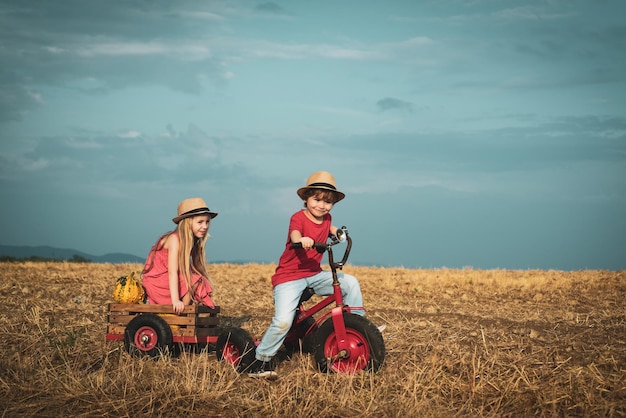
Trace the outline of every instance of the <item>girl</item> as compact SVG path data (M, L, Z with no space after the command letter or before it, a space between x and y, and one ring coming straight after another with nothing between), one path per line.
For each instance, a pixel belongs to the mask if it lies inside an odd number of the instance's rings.
M147 294L147 303L156 304L172 304L174 312L178 314L182 312L185 306L195 302L211 307L215 306L211 297L212 289L206 269L205 244L209 235L208 231L211 219L216 217L219 213L211 212L202 198L191 198L182 201L178 206L178 214L173 220L178 228L161 236L153 246L147 258L143 273L143 285Z

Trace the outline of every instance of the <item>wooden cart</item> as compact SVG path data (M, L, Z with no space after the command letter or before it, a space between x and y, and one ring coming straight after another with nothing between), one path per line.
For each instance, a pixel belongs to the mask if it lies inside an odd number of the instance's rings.
M124 340L124 334L129 323L138 317L148 314L162 318L171 327L173 342L178 343L215 343L220 332L219 325L220 321L217 315L220 311L220 307L211 308L203 305L192 305L186 306L180 315L174 314L172 305L136 304L123 304L114 303L109 304L108 315L107 340Z
M132 355L138 357L145 356L156 357L164 355L176 356L186 347L191 346L206 348L208 352L215 350L218 360L223 360L233 365L240 371L246 368L254 359L255 342L245 330L237 327L220 328L219 306L212 308L202 305L187 305L181 314L174 314L172 305L136 304L128 304L110 303L108 307L106 341L123 341L125 350Z

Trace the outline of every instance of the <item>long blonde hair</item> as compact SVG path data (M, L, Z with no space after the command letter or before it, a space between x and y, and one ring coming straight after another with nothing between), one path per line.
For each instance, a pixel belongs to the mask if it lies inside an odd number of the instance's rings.
M208 279L205 250L205 243L209 236L208 231L203 238L196 238L193 233L192 228L193 217L189 217L181 220L178 225L176 230L179 236L179 240L178 267L187 284L189 289L193 289L191 281L193 271Z

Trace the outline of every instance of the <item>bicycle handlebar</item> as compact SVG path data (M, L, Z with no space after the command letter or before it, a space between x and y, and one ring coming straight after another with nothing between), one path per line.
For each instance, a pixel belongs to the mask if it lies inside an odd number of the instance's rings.
M350 252L352 243L352 239L348 234L347 228L345 226L337 230L337 235L333 237L331 241L326 243L318 242L314 242L313 247L320 253L327 251L329 251L329 261L331 264L335 264L335 267L340 269L346 262ZM332 254L331 247L345 241L347 241L347 247L344 253L343 259L339 262L334 262ZM302 243L292 243L290 248L302 248Z
M332 240L329 242L314 242L312 247L316 249L320 252L323 252L327 250L331 247L345 241L349 238L347 229L344 225L342 228L337 229L337 234L334 236L332 236ZM292 243L290 248L302 248L302 243Z

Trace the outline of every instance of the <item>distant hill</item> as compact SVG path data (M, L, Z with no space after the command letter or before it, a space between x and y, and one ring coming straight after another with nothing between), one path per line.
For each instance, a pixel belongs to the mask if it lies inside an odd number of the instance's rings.
M144 263L145 259L131 254L117 253L113 253L97 256L89 254L73 249L58 248L47 246L14 246L0 245L0 257L12 257L18 259L27 259L32 257L36 257L45 259L64 260L80 259L97 263L111 263L115 264L126 263Z

